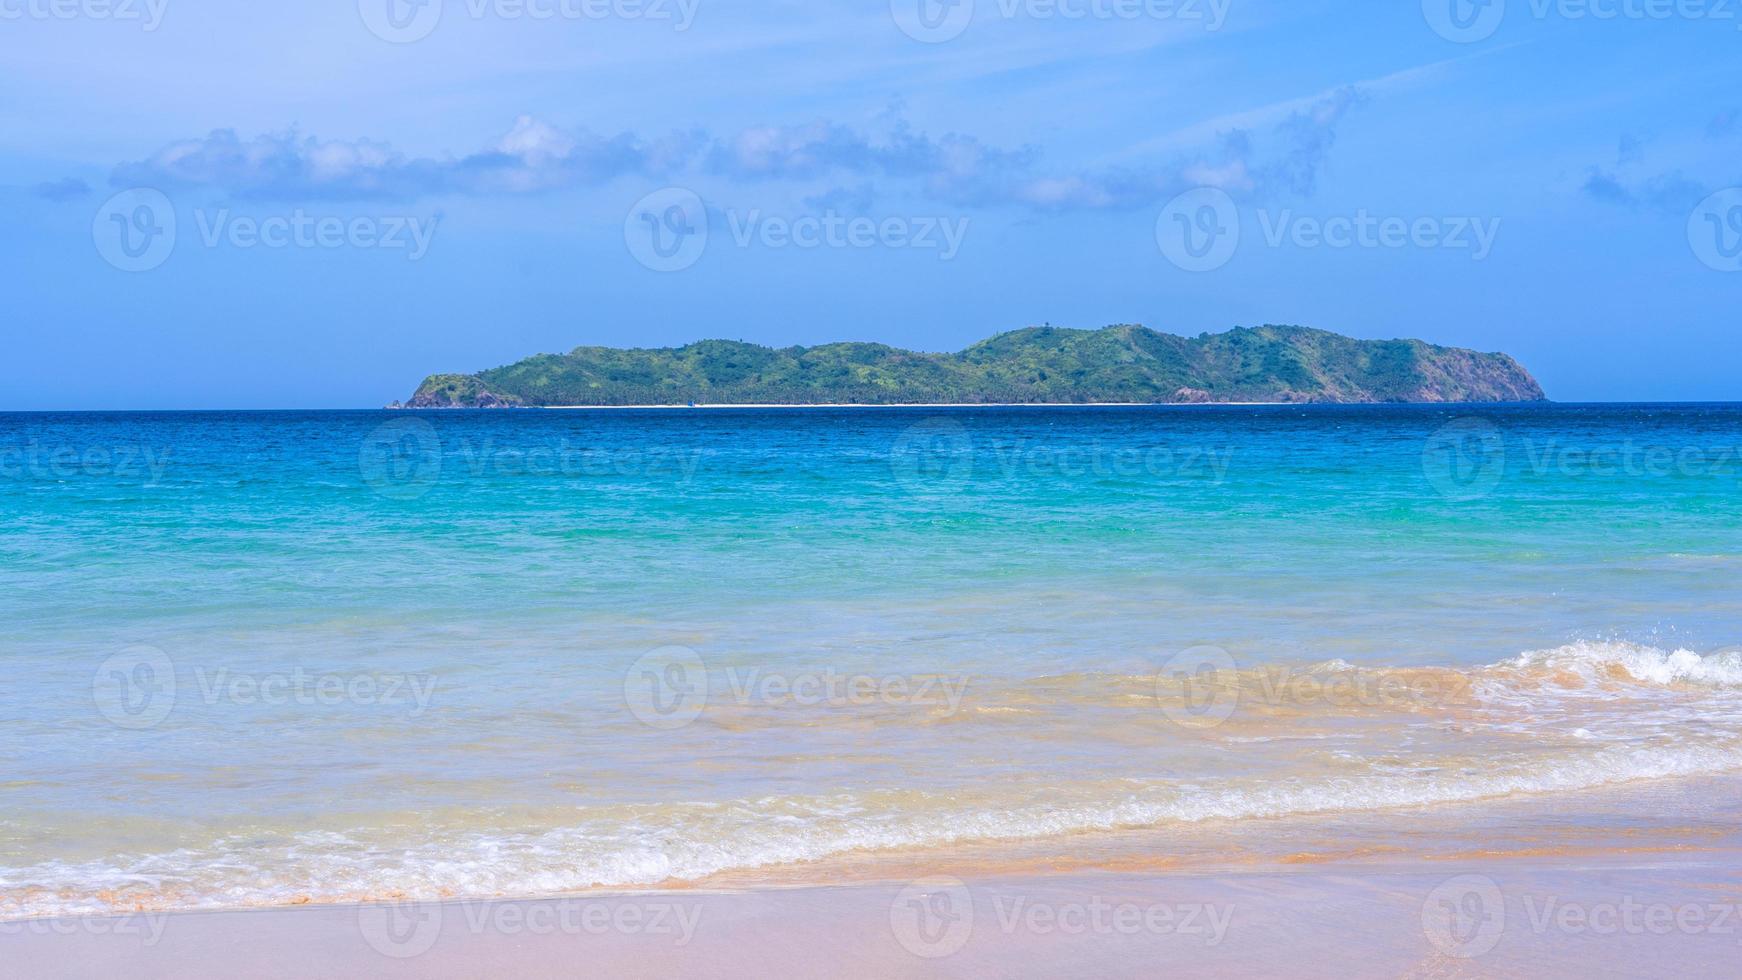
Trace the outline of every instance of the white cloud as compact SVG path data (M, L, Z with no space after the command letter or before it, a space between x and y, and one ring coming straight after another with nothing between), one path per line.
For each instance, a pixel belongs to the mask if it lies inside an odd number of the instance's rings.
M1208 185L1247 194L1311 193L1341 121L1363 97L1353 88L1335 92L1290 114L1260 141L1244 130L1222 133L1213 148L1172 161L1089 172L1045 172L1037 147L1000 148L958 131L932 138L897 118L885 119L874 132L822 119L791 126L753 126L718 138L698 130L650 140L629 131L605 137L583 129L564 129L524 114L495 142L463 157L409 158L382 142L321 140L292 131L244 139L228 128L169 144L143 160L118 166L111 181L120 186L204 187L241 198L290 199L415 198L436 195L519 195L597 186L622 177L673 179L701 175L743 182L827 182L831 187L811 188L812 197L828 196L846 180L860 199L871 195L870 180L902 182L920 196L968 207L1020 206L1045 211L1127 209L1149 206L1191 187Z

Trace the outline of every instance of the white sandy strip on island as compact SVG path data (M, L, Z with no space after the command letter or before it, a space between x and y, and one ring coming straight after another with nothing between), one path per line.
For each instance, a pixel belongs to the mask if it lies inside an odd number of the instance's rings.
M693 404L516 406L522 408L554 410L602 410L719 409L879 409L902 408L1059 408L1082 407L1215 407L1297 405L1314 403L1262 401L1232 401L1228 402L1123 402L1023 403L699 403Z

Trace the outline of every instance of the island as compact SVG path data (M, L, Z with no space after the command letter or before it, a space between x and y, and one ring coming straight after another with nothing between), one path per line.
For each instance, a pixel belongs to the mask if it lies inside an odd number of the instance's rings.
M1416 340L1360 340L1308 327L1269 325L1187 337L1127 324L1089 330L1041 326L1002 333L955 353L914 352L876 343L842 343L777 349L738 341L706 340L675 348L643 349L580 347L565 354L544 354L473 374L437 374L426 379L408 401L388 407L413 409L731 405L942 405L1529 402L1546 400L1543 389L1510 355L1439 346Z

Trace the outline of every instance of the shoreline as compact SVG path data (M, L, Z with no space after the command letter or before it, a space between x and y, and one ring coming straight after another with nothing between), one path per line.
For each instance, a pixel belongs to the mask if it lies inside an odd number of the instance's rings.
M1709 404L1704 403L1558 403L1546 400L1535 401L1454 401L1433 402L1331 401L1272 401L1110 402L992 402L946 403L680 403L607 405L564 405L418 406L396 403L383 406L384 411L565 411L724 409L915 409L1030 408L1043 409L1066 408L1207 408L1230 407L1344 407L1374 406L1431 408L1470 407L1535 406L1599 404L1631 405L1636 404Z
M977 403L706 403L684 404L581 405L505 406L441 406L437 407L387 406L388 411L527 411L548 410L553 411L739 409L907 409L930 408L1070 408L1225 407L1356 404L1390 404L1386 403L1329 403L1262 401L1241 401L1237 402L1153 402ZM1466 404L1502 404L1498 403L1461 403ZM1428 403L1396 403L1401 404L1432 404Z
M924 408L1020 408L1169 407L1264 406L1298 404L1286 402L1124 402L1040 403L906 403L884 404L862 403L719 403L668 405L573 406L538 406L547 410L652 409L897 409Z
M1398 863L1432 866L1459 860L1628 860L1709 852L1728 855L1742 874L1742 769L1694 775L1654 777L1551 793L1525 793L1405 806L1212 819L1064 833L1020 839L975 839L917 847L855 850L809 861L729 868L699 877L540 891L410 894L395 889L303 895L281 901L191 904L110 902L103 911L0 912L0 950L5 936L31 923L98 920L118 917L255 914L405 903L428 905L601 900L624 895L688 896L863 887L943 874L971 880L1050 879L1107 874L1202 878L1307 869L1354 871Z
M541 896L414 899L386 894L376 901L133 912L0 921L0 955L19 975L94 978L127 975L191 978L349 976L437 978L685 975L717 978L766 974L833 977L1139 975L1367 976L1624 975L1727 975L1733 971L1742 917L1742 773L1648 781L1575 793L1314 817L1220 821L1198 826L1061 838L1023 860L987 860L996 849L968 845L816 868L810 879L726 874L674 887L616 887Z

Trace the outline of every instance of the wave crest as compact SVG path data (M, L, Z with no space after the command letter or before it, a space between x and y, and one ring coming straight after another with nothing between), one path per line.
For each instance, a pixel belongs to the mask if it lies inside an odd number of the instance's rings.
M1622 683L1662 687L1681 685L1710 688L1742 688L1742 649L1725 649L1706 655L1682 648L1671 650L1623 641L1580 641L1554 648L1527 652L1496 666L1501 670L1564 675L1595 685Z

